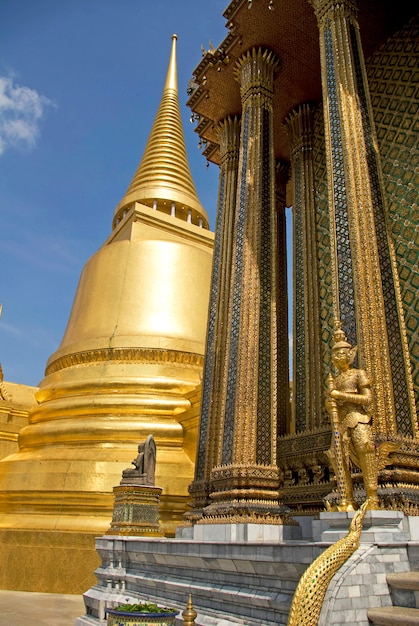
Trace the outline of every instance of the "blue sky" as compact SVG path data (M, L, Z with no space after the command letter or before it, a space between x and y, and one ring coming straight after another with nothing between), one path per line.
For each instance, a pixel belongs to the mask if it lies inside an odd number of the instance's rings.
M58 348L65 329L82 268L110 234L114 209L123 196L140 160L161 98L173 33L178 35L177 49L179 92L190 165L199 196L214 229L218 176L218 168L212 164L208 169L198 147L198 137L189 121L190 111L186 106L186 86L201 57L201 45L208 49L210 39L216 47L227 34L222 14L228 0L32 0L0 0L0 265L2 272L0 299L3 309L0 321L0 359L6 380L35 386L42 380L47 359Z

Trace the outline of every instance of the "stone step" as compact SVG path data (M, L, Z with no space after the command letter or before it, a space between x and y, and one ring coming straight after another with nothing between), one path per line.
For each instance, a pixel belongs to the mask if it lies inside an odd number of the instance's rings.
M419 609L393 606L387 606L389 607L373 608L368 610L368 617L369 621L378 626L419 626Z
M413 571L408 572L392 573L387 574L386 578L390 591L393 606L419 609L419 572Z
M386 578L388 585L393 588L400 589L405 589L413 591L419 591L419 571L409 571L411 572L395 573L389 573Z

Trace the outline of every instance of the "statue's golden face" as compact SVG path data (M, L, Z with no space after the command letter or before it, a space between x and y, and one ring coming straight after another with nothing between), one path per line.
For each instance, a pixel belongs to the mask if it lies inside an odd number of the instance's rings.
M333 351L332 358L335 365L340 371L344 371L348 369L352 361L351 349L343 347Z

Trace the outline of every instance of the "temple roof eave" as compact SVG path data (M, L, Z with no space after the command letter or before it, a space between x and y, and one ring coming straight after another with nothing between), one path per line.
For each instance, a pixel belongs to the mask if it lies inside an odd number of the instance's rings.
M313 8L307 0L295 0L291 3L280 0L274 0L274 11L269 11L268 2L253 1L250 6L247 0L232 0L223 14L227 21L228 34L216 49L213 48L205 53L193 72L194 91L190 95L187 105L199 120L195 130L205 145L203 153L206 159L219 164L218 140L216 130L220 120L239 114L241 110L240 93L234 70L238 59L252 47L265 47L270 49L280 58L280 67L275 80L274 119L274 145L276 158L290 160L289 138L283 123L290 112L302 103L322 101L320 62L319 33ZM359 7L359 20L365 57L369 57L406 16L416 12L407 0L401 0L392 10L393 16L389 19L389 8L383 9L379 0L364 0Z

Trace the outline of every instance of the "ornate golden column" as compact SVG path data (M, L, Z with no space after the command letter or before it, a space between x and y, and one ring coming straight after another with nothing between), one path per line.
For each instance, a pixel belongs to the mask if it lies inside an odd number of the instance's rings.
M203 382L200 425L194 481L188 489L193 497L192 511L186 514L186 519L193 520L201 516L203 507L209 505L209 480L211 471L218 457L221 443L222 423L221 417L224 413L225 399L226 372L228 341L229 293L231 281L231 270L236 203L240 132L240 119L235 115L224 120L219 124L220 158L220 166L216 234L214 248L212 276Z
M353 0L310 0L315 10L319 26L328 178L334 305L334 318L339 319L350 343L359 345L360 364L374 377L374 392L373 409L376 433L389 438L397 433L411 436L417 433L413 391L394 252L387 228L385 198L382 189L382 175L357 17L357 3Z
M278 355L281 355L281 364L278 368L278 435L292 433L289 373L289 352L288 299L287 254L286 217L285 213L286 207L286 188L290 172L289 162L277 159L275 169L275 197L276 207L278 263L277 267L278 277L278 297L277 304L278 316L277 331L278 339L277 344Z
M288 115L287 124L291 142L291 163L293 174L293 192L294 276L294 368L293 381L294 385L293 420L296 432L300 432L320 426L322 422L323 386L321 371L320 307L319 306L317 236L314 188L313 135L312 110L309 104L302 104Z
M225 415L219 417L221 443L210 474L211 503L203 514L208 518L227 517L229 521L251 522L261 514L279 515L278 472L276 459L277 415L277 294L275 204L272 105L274 71L278 62L271 51L254 48L246 53L238 62L236 75L241 87L242 119L236 215L231 241L232 249L232 265L229 316L227 321L224 375L222 390L226 397L220 400Z

